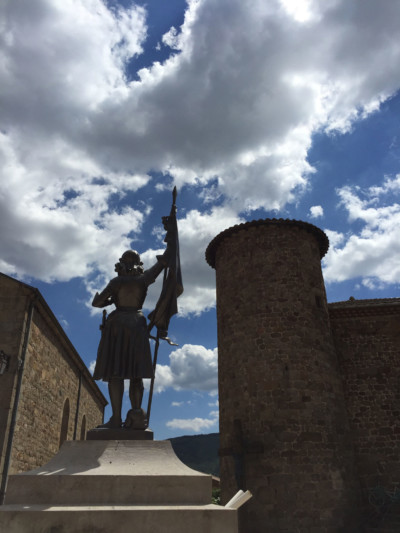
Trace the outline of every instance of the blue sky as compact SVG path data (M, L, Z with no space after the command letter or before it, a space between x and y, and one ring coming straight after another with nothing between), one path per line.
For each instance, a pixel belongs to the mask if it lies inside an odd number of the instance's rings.
M327 232L331 245L323 265L329 301L362 298L399 297L400 280L400 117L400 41L398 37L399 3L370 0L251 0L150 0L146 2L84 0L7 0L0 5L0 161L0 270L39 288L89 368L95 358L99 339L100 315L89 306L93 296L114 274L114 264L127 248L137 249L148 267L163 247L161 217L169 212L173 185L178 187L178 215L185 294L180 298L180 315L171 321L170 333L179 344L179 349L161 345L151 423L156 438L218 431L217 352L214 273L204 260L205 247L217 233L238 222L267 217L295 218L313 223ZM156 283L146 300L149 312L161 288Z

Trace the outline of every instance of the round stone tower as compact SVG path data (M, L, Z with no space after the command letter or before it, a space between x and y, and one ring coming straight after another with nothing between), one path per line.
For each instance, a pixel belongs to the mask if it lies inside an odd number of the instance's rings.
M227 500L239 489L249 489L254 495L241 514L242 531L247 533L310 532L326 533L355 531L357 488L353 471L353 453L343 391L330 329L326 296L320 261L330 245L325 234L313 225L295 220L267 219L240 224L221 232L209 245L206 252L206 260L216 271L219 368L220 436L221 481L223 499Z

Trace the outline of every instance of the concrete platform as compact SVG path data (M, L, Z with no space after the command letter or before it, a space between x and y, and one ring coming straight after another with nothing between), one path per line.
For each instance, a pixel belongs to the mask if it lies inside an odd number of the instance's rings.
M201 505L210 503L211 495L212 477L189 468L180 461L175 454L169 441L66 441L56 456L43 467L9 477L6 499L7 504L117 505L164 504L192 504Z
M220 506L210 504L203 506L103 506L71 507L55 506L51 507L39 506L22 506L6 505L0 512L0 530L9 533L46 533L50 532L65 533L128 533L133 531L137 533L196 533L237 533L237 512Z
M212 477L189 468L178 459L169 441L111 440L94 440L90 441L66 441L57 455L43 467L24 473L10 476L6 496L6 504L0 507L0 530L9 533L40 533L49 532L66 533L77 532L120 533L135 530L135 533L194 533L237 533L237 511L211 504Z
M132 429L118 428L114 429L104 428L95 428L87 432L86 440L153 440L154 435L153 431L149 428L142 430Z

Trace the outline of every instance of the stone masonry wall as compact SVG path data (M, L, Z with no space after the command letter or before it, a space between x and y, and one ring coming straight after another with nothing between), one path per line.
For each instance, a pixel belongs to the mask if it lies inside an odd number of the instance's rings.
M85 416L86 420L86 432L94 428L103 422L103 413L104 407L99 404L94 402L92 393L89 389L87 383L83 380L82 384L80 405L79 414L79 419L77 435L77 439L79 439L81 434L82 424L83 417Z
M322 231L308 224L275 220L244 224L223 233L214 247L217 289L221 462L221 483L223 499L227 500L240 488L252 490L253 498L242 510L240 520L243 533L293 532L302 533L354 533L353 522L357 522L358 488L354 473L352 447L341 379L331 336L325 292L320 263ZM212 265L212 242L205 255Z
M400 299L397 306L388 304L383 306L377 300L369 305L362 305L357 309L357 300L350 309L333 304L330 310L331 324L344 381L347 407L349 413L356 453L356 464L363 491L364 503L368 505L368 490L378 486L393 490L396 483L399 488L400 476L400 334Z
M0 450L1 454L0 467L0 472L3 472L3 464L6 451L8 433L12 412L12 407L14 399L17 367L23 342L23 337L26 317L25 310L27 306L29 292L21 285L16 283L8 278L0 277L0 349L11 357L8 369L0 378Z
M44 317L43 310L35 308L28 348L14 440L10 473L15 473L35 468L44 464L58 451L64 403L68 397L70 408L67 436L68 440L73 439L79 383L79 371L73 363L64 342ZM102 422L102 405L89 393L84 378L82 382L80 409L78 417L77 438L79 440L83 415L85 415L87 428L94 427Z

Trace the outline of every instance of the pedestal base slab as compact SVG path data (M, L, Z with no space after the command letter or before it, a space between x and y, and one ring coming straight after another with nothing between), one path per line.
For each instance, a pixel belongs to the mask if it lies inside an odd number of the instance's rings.
M237 531L237 515L236 511L226 509L220 506L210 504L203 506L89 506L85 507L43 506L33 506L5 505L0 512L0 523L4 531L8 533L40 533L54 531L61 533L94 532L99 533L126 533L132 531L136 533L198 533L233 533Z

